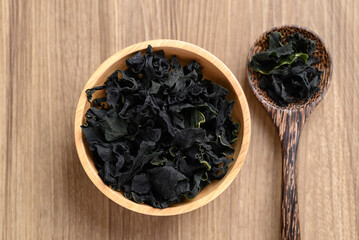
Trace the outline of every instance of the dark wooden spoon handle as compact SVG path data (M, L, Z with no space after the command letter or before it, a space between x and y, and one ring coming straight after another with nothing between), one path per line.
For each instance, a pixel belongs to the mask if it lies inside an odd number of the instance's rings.
M277 112L278 116L280 116L275 123L277 127L282 144L283 159L282 172L283 189L282 196L282 217L281 221L282 227L282 240L300 240L299 210L298 203L296 179L296 153L301 130L305 120L304 111L293 111Z
M294 139L286 141L284 139L282 147L283 155L282 178L283 183L282 202L282 240L300 240L300 235L299 212L297 193L296 176L295 170L296 160L296 152L298 140Z

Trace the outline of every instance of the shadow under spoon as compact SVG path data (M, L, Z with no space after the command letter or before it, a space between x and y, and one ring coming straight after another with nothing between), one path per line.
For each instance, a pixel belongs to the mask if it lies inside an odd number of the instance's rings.
M270 115L278 131L282 147L282 155L283 159L282 168L282 194L281 217L282 238L287 240L292 239L300 240L300 233L299 214L296 179L296 153L301 131L307 118L318 104L323 98L330 84L332 69L332 62L330 54L323 42L318 35L307 29L296 26L283 26L273 28L263 34L258 38L250 49L247 61L247 66L254 54L265 50L268 46L268 35L272 32L280 32L284 39L288 36L298 32L303 36L309 39L316 41L316 51L313 56L319 58L319 62L314 66L323 72L319 86L319 90L307 101L303 101L292 103L285 107L280 107L270 98L266 92L259 88L260 74L247 67L247 73L249 83L252 90L258 99Z

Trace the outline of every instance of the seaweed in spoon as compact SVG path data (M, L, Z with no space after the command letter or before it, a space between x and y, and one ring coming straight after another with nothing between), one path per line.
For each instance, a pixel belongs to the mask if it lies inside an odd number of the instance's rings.
M273 32L269 34L268 49L265 50L254 55L249 65L253 70L261 73L261 78L259 87L267 92L270 97L280 106L284 107L291 103L303 100L305 101L312 97L319 89L318 85L319 85L322 73L322 71L318 70L314 65L319 62L318 58L314 57L315 47L316 46L315 41L303 37L300 33L296 33L287 37L286 40L286 44L283 43L281 34L278 32Z

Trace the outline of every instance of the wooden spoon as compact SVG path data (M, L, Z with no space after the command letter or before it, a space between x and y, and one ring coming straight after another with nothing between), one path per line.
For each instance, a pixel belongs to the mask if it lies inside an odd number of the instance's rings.
M299 211L297 193L295 164L296 160L296 153L301 131L307 118L314 109L323 98L330 84L332 69L332 62L330 54L323 42L316 34L309 30L298 26L283 26L273 28L263 34L258 38L250 49L247 61L247 66L254 54L265 50L268 46L268 34L275 31L281 32L284 40L288 36L297 32L305 37L316 41L316 51L314 55L319 58L319 63L315 65L319 70L323 71L319 87L320 89L310 100L290 104L286 107L280 107L270 98L266 92L259 88L260 74L254 71L248 67L247 70L248 80L253 92L271 116L279 134L280 140L282 144L283 161L282 168L282 215L281 219L282 233L282 239L300 239Z

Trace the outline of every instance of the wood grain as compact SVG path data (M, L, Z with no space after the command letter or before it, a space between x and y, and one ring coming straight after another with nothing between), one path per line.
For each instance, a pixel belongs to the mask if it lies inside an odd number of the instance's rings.
M302 239L359 239L359 81L357 71L359 67L359 16L359 1L353 0L253 1L219 1L213 0L189 1L142 1L138 0L118 1L54 1L34 1L0 0L0 81L3 86L0 91L2 102L0 124L0 236L4 239L220 239L280 239L281 177L281 155L280 142L270 118L252 93L246 79L246 59L250 46L263 31L276 25L295 24L308 27L320 35L331 52L334 66L332 83L325 98L308 119L302 133L297 155L297 177ZM101 62L119 50L136 42L160 38L171 38L193 43L211 52L224 62L236 76L245 91L250 106L252 125L251 144L246 161L240 173L228 189L210 204L191 213L172 217L152 217L140 215L120 207L105 197L92 183L83 170L76 153L73 135L73 122L77 100L85 83Z

